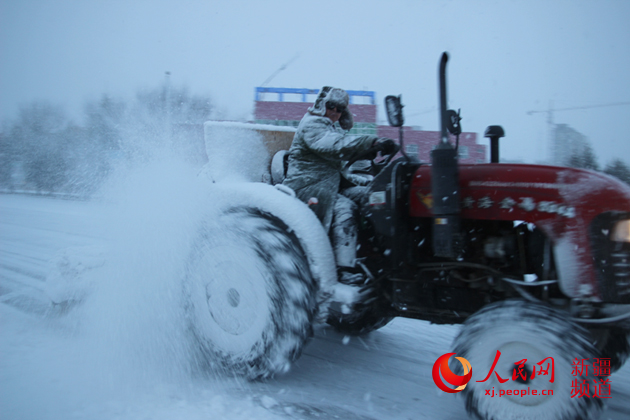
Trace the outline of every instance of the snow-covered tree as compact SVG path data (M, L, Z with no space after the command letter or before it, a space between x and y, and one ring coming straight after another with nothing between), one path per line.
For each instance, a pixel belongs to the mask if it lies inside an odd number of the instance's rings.
M70 142L66 132L72 125L62 108L46 102L34 102L21 108L16 121L12 125L7 137L11 144L13 164L21 164L24 171L25 182L28 187L47 192L56 191L67 181L68 162L66 158Z
M203 142L203 123L209 119L214 107L208 96L190 94L186 88L173 88L166 82L164 86L138 92L134 100L129 102L104 95L98 100L86 103L84 107L85 126L77 126L70 120L61 107L46 102L34 102L21 108L17 118L6 123L0 131L0 188L32 188L44 192L67 192L88 194L94 190L108 174L115 160L126 157L144 159L149 158L154 150L167 148L198 163L205 157Z
M616 177L626 183L630 185L630 167L626 164L620 159L615 159L607 164L603 171L608 174Z
M597 160L597 158L591 146L587 143L577 152L572 154L567 162L567 166L578 168L594 170L599 170L599 166Z

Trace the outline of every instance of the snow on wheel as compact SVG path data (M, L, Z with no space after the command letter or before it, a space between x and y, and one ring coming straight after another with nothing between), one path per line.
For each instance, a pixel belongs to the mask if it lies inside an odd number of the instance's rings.
M311 275L306 257L298 240L279 219L253 209L239 208L222 214L217 220L207 221L200 230L186 272L185 288L192 331L199 344L204 362L214 367L252 379L264 378L288 370L290 363L298 358L306 341L312 334L312 322L317 310L316 297L317 286Z
M509 300L488 305L465 322L459 335L455 338L453 351L470 362L474 371L473 378L462 392L466 402L466 409L472 417L487 420L530 419L543 420L583 420L597 418L602 408L602 401L598 398L572 396L572 382L585 380L592 385L595 378L591 372L573 376L572 360L598 358L597 351L590 342L586 331L568 319L568 315L545 305L517 300ZM491 369L497 350L501 353L493 373L485 382L481 382ZM525 381L520 375L513 379L514 369L525 359L523 372ZM546 369L551 356L555 364L545 375L540 369ZM554 374L554 381L550 383L552 370ZM496 374L505 380L502 384ZM532 395L532 390L537 390L537 395ZM539 395L543 392L554 395ZM534 367L537 374L532 377ZM454 363L454 371L459 368Z

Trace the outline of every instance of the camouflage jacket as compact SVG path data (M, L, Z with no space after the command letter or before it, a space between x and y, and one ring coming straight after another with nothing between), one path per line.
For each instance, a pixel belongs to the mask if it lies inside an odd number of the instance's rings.
M307 113L301 120L289 151L289 164L286 178L283 183L293 189L301 200L305 202L312 198L317 198L318 204L311 206L328 232L330 228L333 209L340 186L342 169L346 162L355 156L369 151L377 137L369 135L365 136L349 135L344 131L336 127L329 118L314 115Z

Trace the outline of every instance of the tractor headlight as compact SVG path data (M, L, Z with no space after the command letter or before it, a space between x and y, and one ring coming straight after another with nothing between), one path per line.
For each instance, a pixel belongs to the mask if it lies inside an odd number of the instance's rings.
M630 220L622 220L615 223L615 224L612 230L611 236L611 240L617 242L623 242L630 243Z

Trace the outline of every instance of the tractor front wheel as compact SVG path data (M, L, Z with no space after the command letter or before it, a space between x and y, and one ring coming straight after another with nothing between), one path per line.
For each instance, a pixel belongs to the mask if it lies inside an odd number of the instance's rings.
M585 359L588 365L599 354L590 341L586 330L569 320L566 313L545 305L519 300L510 300L490 304L470 317L463 325L461 331L454 341L454 353L468 360L473 370L472 378L461 393L465 397L467 413L476 418L486 420L525 419L540 420L584 420L596 418L602 408L602 399L592 397L594 376L592 371L576 368L573 362ZM575 384L590 384L590 396L579 395L580 387ZM454 363L453 368L461 372L461 364ZM490 369L495 361L494 372Z

